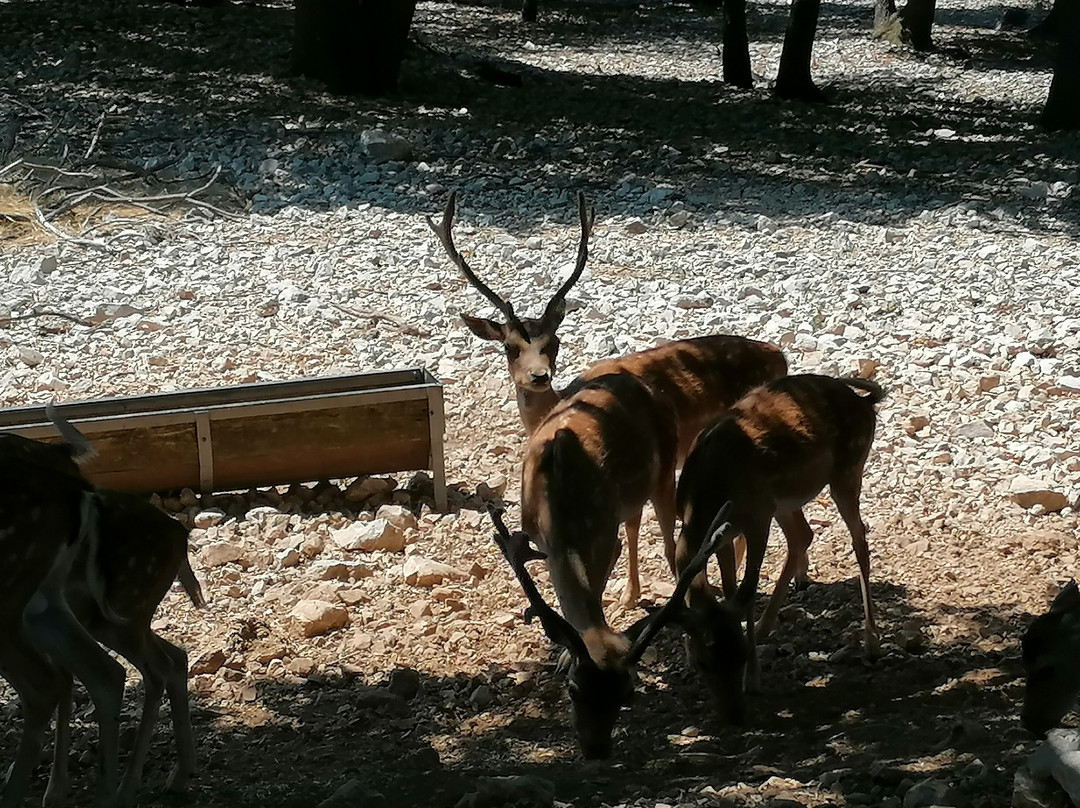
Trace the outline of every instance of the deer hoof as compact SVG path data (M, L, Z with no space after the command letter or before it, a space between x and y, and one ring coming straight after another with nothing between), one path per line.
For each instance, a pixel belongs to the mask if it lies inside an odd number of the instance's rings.
M879 637L873 633L868 633L864 636L863 647L863 656L865 661L869 662L873 662L880 658L881 655Z
M636 589L627 589L619 600L619 605L622 610L629 610L637 607L640 601L640 591Z

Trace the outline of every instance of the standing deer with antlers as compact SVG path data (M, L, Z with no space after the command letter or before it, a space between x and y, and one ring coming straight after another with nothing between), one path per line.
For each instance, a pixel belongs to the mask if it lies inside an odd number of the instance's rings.
M662 450L672 453L671 485L656 485L652 499L664 541L665 556L674 571L674 470L683 460L697 434L751 388L787 373L787 361L777 346L732 335L715 335L675 341L656 348L594 363L561 393L552 387L559 347L558 329L565 315L565 296L582 274L588 260L588 243L596 213L587 209L584 193L577 196L581 232L574 271L550 299L540 319L518 317L509 301L495 293L478 277L454 245L451 231L456 208L456 193L451 193L440 224L427 220L450 259L472 285L504 315L505 322L463 315L464 322L479 338L502 342L516 391L519 414L531 439L563 401L592 380L625 374L634 378L664 409L672 428ZM635 508L621 509L619 521L626 525L629 580L621 601L625 609L636 605L640 597L638 542L643 502ZM632 431L625 439L635 441Z
M166 786L171 790L181 790L195 769L195 750L188 705L186 652L157 635L150 627L155 610L177 577L195 607L205 605L200 587L187 558L188 532L183 526L141 497L94 488L95 504L94 540L81 548L74 563L74 570L94 569L94 576L69 575L62 592L67 608L94 639L121 654L138 669L144 680L144 709L118 794L120 806L134 805L163 695L169 696L178 760ZM50 445L11 434L0 435L0 458L84 484L77 462L93 455L93 448L84 436L49 406L45 410L67 443ZM68 785L67 761L70 742L71 676L59 667L53 677L58 714L53 765L46 794L50 804L61 801Z
M729 720L740 722L744 714L743 680L750 691L758 688L756 639L770 634L792 576L805 575L813 533L801 509L827 486L851 537L858 564L864 612L864 651L869 658L878 652L878 637L869 585L869 551L859 507L863 473L876 425L875 406L885 395L873 381L802 374L774 380L748 393L718 422L703 432L687 458L678 487L678 505L683 525L676 554L682 569L710 534L706 528L726 502L733 502L720 549L740 535L746 538L747 560L743 579L733 600L715 601L703 575L690 587L687 647L693 659ZM787 556L761 623L754 624L754 601L772 519L776 519L787 539ZM721 564L725 594L735 592L734 569ZM746 620L745 638L740 626Z

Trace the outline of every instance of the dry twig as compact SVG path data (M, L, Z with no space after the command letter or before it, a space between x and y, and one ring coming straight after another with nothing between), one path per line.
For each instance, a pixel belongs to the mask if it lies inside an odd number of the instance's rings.
M368 319L386 322L395 331L403 335L425 338L430 337L431 333L423 330L399 317L387 313L369 309L354 310L336 303L330 303L333 307L346 314L357 319Z
M0 326L6 326L12 323L47 316L57 317L85 327L91 328L95 327L92 323L85 319L59 311L53 310L39 310L27 314L11 316L0 318Z

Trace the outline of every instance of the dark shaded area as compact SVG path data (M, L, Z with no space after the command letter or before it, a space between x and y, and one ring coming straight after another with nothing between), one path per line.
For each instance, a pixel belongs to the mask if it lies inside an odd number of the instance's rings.
M293 69L295 73L323 81L331 92L342 94L382 95L394 92L397 88L397 81L417 0L299 0L294 11Z
M1072 137L1043 134L1035 127L1038 111L979 98L952 98L930 82L885 75L833 78L823 85L833 104L811 108L779 102L763 86L743 92L713 80L566 73L527 66L517 56L564 43L595 49L636 47L674 56L689 43L715 43L717 19L671 4L554 6L542 25L523 28L514 14L490 15L482 7L420 6L413 35L435 49L414 48L404 64L398 97L379 100L335 99L307 80L287 78L292 16L285 6L231 5L208 9L146 3L76 5L65 0L0 5L0 50L9 66L0 89L19 121L12 154L79 154L94 134L94 116L81 120L50 100L69 94L104 114L97 154L114 160L175 165L170 171L208 174L214 164L256 210L272 211L286 204L323 208L368 201L412 212L435 212L445 199L439 187L464 187L466 206L528 228L536 215L570 210L570 194L584 188L605 214L634 214L649 206L648 189L666 188L690 208L738 222L763 214L779 220L831 211L857 221L894 225L926 211L957 206L1038 228L1075 229L1077 212L1067 199L1032 200L1014 192L1018 182L1073 182L1079 151ZM972 68L1017 71L1048 68L1050 53L1022 34L986 31L939 36L940 56ZM361 153L360 131L383 126L407 137L414 146L415 162L373 164ZM869 8L824 3L818 37L866 37ZM454 55L496 57L523 77L519 90L495 86L460 68ZM750 7L751 39L782 37L787 5ZM974 24L976 17L957 11L939 15L939 26ZM923 58L900 50L896 59Z
M861 608L856 578L834 585L815 584L792 596L775 635L762 649L763 694L751 699L748 729L741 731L722 726L712 717L701 686L683 661L680 639L668 630L658 642L658 660L644 666L637 696L616 730L614 758L609 762L585 762L576 754L563 682L553 674L554 655L535 678L522 682L499 665L478 676L421 676L419 694L409 703L348 673L256 681L254 702L231 704L193 699L201 769L187 798L158 797L146 786L142 805L257 806L313 806L352 778L384 794L390 806L452 806L484 775L531 774L553 781L557 799L579 805L632 800L643 794L673 802L679 794L711 784L716 790L742 781L757 790L771 777L793 778L811 789L823 775L830 789L850 801L877 804L896 793L903 781L931 776L956 782L973 806L1008 806L1012 771L1032 742L1016 721L1021 690L1015 642L1003 651L981 651L969 644L912 643L912 633L925 633L938 616L913 612L902 586L874 582L886 644L884 658L868 668L853 654L835 654L858 629ZM80 703L75 746L84 752L73 761L74 804L83 802L93 776L88 705ZM1028 616L989 607L969 616L981 636L1018 636ZM144 781L160 788L172 760L171 737L161 721ZM11 702L3 710L5 730L0 738L0 760L11 757L17 723ZM481 684L490 688L495 700L482 712L469 703L469 695ZM31 798L39 798L46 774L42 766ZM249 637L251 628L238 620L236 634ZM129 698L127 726L137 704ZM738 795L717 804L738 804ZM682 731L693 724L702 735Z
M1080 128L1080 3L1067 2L1060 5L1056 3L1048 18L1053 18L1053 23L1047 23L1057 41L1057 52L1053 79L1041 117L1041 123L1049 130L1075 130Z

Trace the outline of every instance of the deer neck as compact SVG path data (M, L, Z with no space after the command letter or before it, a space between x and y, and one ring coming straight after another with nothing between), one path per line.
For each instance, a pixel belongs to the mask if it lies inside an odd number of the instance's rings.
M527 434L531 435L560 400L560 394L552 387L542 391L536 391L516 386L517 403L521 419L525 427Z

